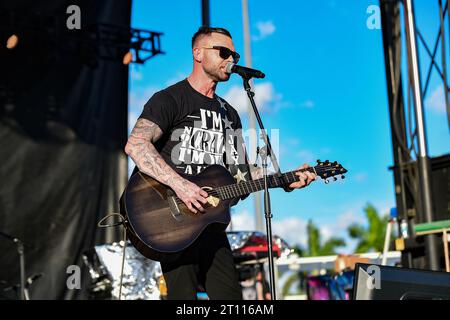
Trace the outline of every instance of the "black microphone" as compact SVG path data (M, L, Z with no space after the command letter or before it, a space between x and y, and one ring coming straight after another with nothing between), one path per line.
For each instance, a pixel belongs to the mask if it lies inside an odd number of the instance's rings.
M264 78L265 74L262 72L258 70L245 67L237 65L231 62L228 62L225 68L227 73L234 73L238 74L244 78L250 79L251 78Z

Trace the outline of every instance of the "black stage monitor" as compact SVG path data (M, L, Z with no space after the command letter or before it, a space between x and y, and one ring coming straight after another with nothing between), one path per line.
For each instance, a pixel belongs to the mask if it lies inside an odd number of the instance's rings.
M353 286L353 300L450 300L450 273L415 269L357 263L355 267L355 274Z

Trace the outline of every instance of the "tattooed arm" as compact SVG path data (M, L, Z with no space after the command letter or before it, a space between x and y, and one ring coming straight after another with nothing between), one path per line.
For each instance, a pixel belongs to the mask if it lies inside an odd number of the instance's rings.
M130 156L137 166L139 170L173 189L177 195L187 206L192 212L197 213L197 210L204 211L201 203L207 203L205 198L209 195L198 186L183 178L170 167L164 160L154 146L154 143L164 134L157 124L145 119L140 118L136 123L127 142L125 149L126 154Z

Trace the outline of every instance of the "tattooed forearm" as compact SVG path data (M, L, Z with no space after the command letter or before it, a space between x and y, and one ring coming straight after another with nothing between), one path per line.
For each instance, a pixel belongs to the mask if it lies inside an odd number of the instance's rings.
M175 186L182 188L186 181L170 167L164 160L156 149L153 144L162 136L162 132L158 125L146 119L138 119L137 123L132 131L124 151L130 156L140 170L146 174L167 185L173 188Z

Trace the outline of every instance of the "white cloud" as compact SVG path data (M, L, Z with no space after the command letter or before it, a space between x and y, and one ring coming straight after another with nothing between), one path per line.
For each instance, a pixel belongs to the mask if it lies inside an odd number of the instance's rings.
M367 180L368 174L364 172L360 173L358 173L354 176L354 180L357 182L365 182Z
M278 111L278 110L282 105L282 95L276 92L271 82L264 82L254 86L255 98L255 102L260 112L265 112L269 113ZM248 109L247 104L249 103L246 91L242 87L238 86L232 86L225 94L223 97L226 100L240 113L247 113Z
M245 210L242 211L237 213L232 213L231 216L231 222L230 229L231 227L233 231L250 231L255 229L255 220L253 215L251 215L249 211Z
M168 80L167 80L165 84L166 86L170 86L180 81L186 79L188 75L186 73L182 72L177 72L177 74Z
M132 111L128 113L128 134L130 134L132 130L133 129L138 117L138 114L135 112Z
M135 165L135 164L131 158L129 157L127 157L128 165L128 178L130 177L132 172L133 172Z
M337 253L344 253L348 254L353 253L356 245L357 241L350 238L347 230L350 225L354 223L363 224L364 226L365 220L364 213L350 209L341 214L338 214L334 222L332 223L319 223L315 222L320 231L321 237L321 241L324 242L333 237L338 238L342 238L346 242L345 246L336 248Z
M429 97L427 98L425 102L426 106L430 108L432 110L438 113L445 113L446 111L444 89L442 85L438 86L433 92L431 92Z
M133 112L138 113L140 114L145 104L150 98L153 94L159 90L158 88L152 85L151 85L147 87L139 87L131 90L129 96L129 112Z
M349 226L354 223L363 224L365 223L365 218L364 213L360 212L360 214L353 210L348 210L338 216L336 225L336 229L341 232L344 231L345 233L348 227Z
M131 69L130 76L131 74L131 79L135 81L139 81L143 79L143 73L139 71L134 67Z
M293 245L299 244L304 247L307 245L307 235L306 231L307 221L294 217L284 218L286 219L277 220L273 220L273 234L279 236L285 240L290 246L295 246Z
M286 141L286 143L290 145L295 146L299 145L300 141L298 138L288 138Z
M308 150L304 149L306 150L301 150L297 153L297 157L302 161L307 163L311 163L316 161L317 157L312 151Z
M301 107L308 108L310 109L314 107L315 105L314 101L310 100L306 100L300 104Z
M152 84L145 87L139 86L134 87L134 85L130 91L129 98L129 112L134 112L140 114L146 102L150 99L153 94L162 89L175 83L180 81L187 77L185 73L181 72L177 72L175 75L164 82L164 85L158 86ZM135 77L139 77L143 75L136 70L132 69L131 74Z
M272 21L268 21L264 22L259 22L256 24L259 34L255 36L253 36L253 40L256 41L262 40L275 32L276 28Z
M228 103L232 105L239 113L245 113L248 111L247 108L247 96L244 90L239 86L232 86L227 92L224 96L223 98L228 101Z
M321 238L322 243L323 243L332 237L336 237L336 229L331 227L332 226L324 225L320 225L319 227Z

